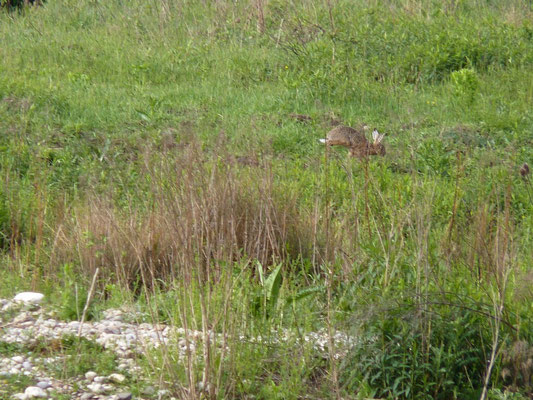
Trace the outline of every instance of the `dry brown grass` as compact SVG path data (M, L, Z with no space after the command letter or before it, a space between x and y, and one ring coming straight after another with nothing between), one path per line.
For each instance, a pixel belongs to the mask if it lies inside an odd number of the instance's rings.
M141 283L152 286L155 281L183 277L190 279L192 274L199 274L202 280L216 280L221 272L221 266L254 259L266 266L279 262L287 262L308 249L306 243L311 243L311 222L301 218L295 196L282 191L273 184L274 177L268 161L262 161L259 167L240 166L230 162L224 153L208 159L198 146L193 144L179 153L174 161L163 160L147 162L142 180L150 182L150 192L138 195L143 199L141 205L116 206L112 196L89 195L86 203L75 208L72 217L59 225L56 231L56 242L51 265L78 260L83 272L90 277L99 266L104 277L116 279L129 286Z

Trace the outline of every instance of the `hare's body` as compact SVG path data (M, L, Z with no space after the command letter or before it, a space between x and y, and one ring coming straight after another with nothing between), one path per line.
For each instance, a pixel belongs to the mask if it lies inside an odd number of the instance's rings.
M337 145L347 147L350 149L350 155L359 157L360 158L370 155L385 155L386 151L384 146L381 142L384 135L380 135L375 129L372 135L373 137L373 143L370 143L365 136L364 130L366 129L366 126L359 130L346 126L337 126L326 134L326 139L321 139L321 143L325 143L329 146L333 146Z

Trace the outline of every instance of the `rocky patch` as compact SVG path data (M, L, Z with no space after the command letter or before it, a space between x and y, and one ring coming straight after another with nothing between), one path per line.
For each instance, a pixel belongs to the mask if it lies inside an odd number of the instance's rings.
M172 345L172 352L179 352L178 357L183 358L190 354L195 354L197 345L205 338L203 332L183 329L162 324L156 324L128 322L139 317L118 309L107 309L102 320L81 323L77 321L65 322L53 318L40 306L44 296L38 293L25 292L19 294L12 300L0 299L0 399L4 395L10 395L12 399L66 398L84 400L126 400L134 398L159 399L173 399L165 389L158 390L142 379L137 360L149 350L163 346ZM98 345L101 350L112 354L114 358L114 370L103 375L91 370L79 376L65 378L50 374L50 370L56 370L76 354L65 354L57 355L57 350L65 348L65 338L74 338ZM323 331L302 337L307 342L311 342L317 351L327 357L329 339ZM340 344L337 349L337 358L352 342L351 338L338 332L334 338L335 343ZM129 382L144 382L140 385L139 396L134 396L127 386ZM208 336L211 343L223 343L222 338L211 332ZM275 336L274 342L285 340L290 336L286 331ZM100 356L95 354L94 359Z

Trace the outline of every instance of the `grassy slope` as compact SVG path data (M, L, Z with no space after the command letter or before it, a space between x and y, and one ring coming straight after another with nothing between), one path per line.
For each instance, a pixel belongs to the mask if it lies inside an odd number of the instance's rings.
M505 301L509 326L497 340L510 346L520 339L530 343L531 292L527 288L533 221L531 187L519 177L518 168L533 157L533 30L529 6L519 1L507 3L453 2L442 4L398 0L383 2L264 2L264 31L254 2L219 2L215 4L123 2L52 2L24 13L0 14L0 150L2 177L0 215L9 285L0 285L0 292L8 296L16 290L47 287L63 307L72 298L41 283L59 278L66 294L80 272L88 280L97 265L105 269L108 292L115 290L113 276L120 276L117 258L135 270L136 260L121 256L144 241L176 250L164 231L146 223L147 213L157 222L188 217L170 208L165 190L180 199L189 199L178 182L187 165L207 176L233 156L244 156L266 162L266 171L243 167L216 175L224 187L192 175L189 195L205 202L204 212L216 209L226 217L235 204L208 203L209 196L222 200L228 190L248 205L276 216L252 221L250 230L271 223L276 241L271 250L285 266L284 297L310 284L318 293L293 316L260 322L245 305L228 312L235 329L265 329L269 326L353 326L354 320L365 320L369 326L359 327L370 338L380 331L386 344L398 339L402 349L411 349L412 340L432 344L413 359L421 363L430 348L458 352L462 340L483 343L483 354L469 353L478 362L468 366L479 379L490 353L491 319L478 316L493 313L492 302ZM261 391L263 397L306 392L293 381L305 380L314 391L333 390L409 397L418 392L450 396L450 387L469 386L452 356L443 363L453 376L449 385L433 363L425 376L414 376L423 367L413 362L398 375L393 361L378 374L368 362L368 354L354 354L353 362L320 364L304 351L297 369L284 356L253 349L233 360L222 389L233 395ZM356 126L363 121L387 133L388 156L365 165L345 160L343 149L334 151L326 170L318 140L328 130L331 117ZM445 334L465 317L475 330L450 338ZM261 373L243 372L252 360L276 360ZM502 381L497 374L505 367L500 358L493 383L498 387L514 383L524 391L531 390L526 383ZM216 272L235 258L230 247L213 261ZM138 242L127 244L128 236L104 228L112 222L138 236ZM187 159L182 146L198 141L203 155ZM325 258L333 265L327 291L321 291ZM259 283L240 282L242 292L232 292L237 298L247 291L262 293ZM158 182L156 173L174 162L180 167ZM209 244L184 238L199 253L210 253ZM199 295L190 292L199 305L189 312L199 325L202 312ZM437 381L435 393L416 385L425 379ZM304 124L290 117L291 112L309 115L313 121ZM213 301L212 311L222 307L226 285ZM104 201L99 221L90 201ZM257 259L263 256L253 245L240 244ZM170 259L195 269L193 255L186 259ZM157 269L158 262L143 254L141 262ZM250 387L230 382L253 376ZM285 368L291 378L283 379L274 371ZM285 227L281 215L287 215L294 229ZM248 263L240 255L234 272ZM273 201L271 206L256 199L263 195ZM180 371L178 384L191 384ZM461 307L478 311L462 316ZM131 218L138 227L119 222ZM246 323L234 316L250 314ZM355 372L368 371L370 380ZM481 389L475 377L472 389ZM272 237L257 231L258 238Z

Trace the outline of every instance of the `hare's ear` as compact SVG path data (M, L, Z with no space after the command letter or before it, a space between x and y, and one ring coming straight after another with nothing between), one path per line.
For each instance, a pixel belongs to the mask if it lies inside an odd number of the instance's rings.
M385 135L386 134L379 134L375 142L378 143L380 143L383 139Z
M376 142L377 144L378 138L380 136L378 131L376 130L378 129L374 129L372 133L372 138L375 144Z

